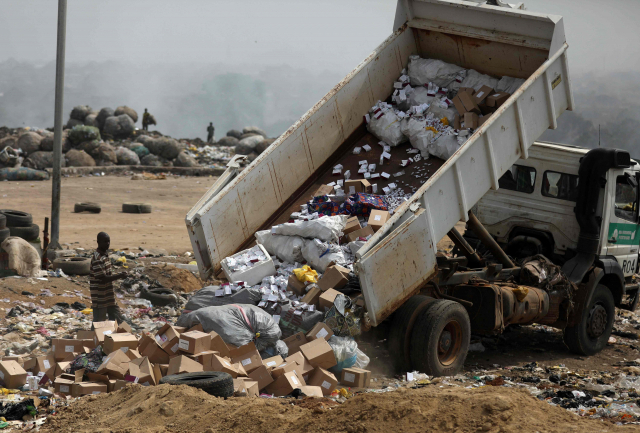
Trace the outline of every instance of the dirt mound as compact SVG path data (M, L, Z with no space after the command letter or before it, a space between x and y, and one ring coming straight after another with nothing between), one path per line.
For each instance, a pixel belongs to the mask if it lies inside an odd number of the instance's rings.
M164 287L172 289L178 292L190 292L201 289L203 285L202 281L191 272L189 270L176 268L177 267L164 264L160 264L156 265L152 265L145 268L145 273L148 277L156 280Z
M132 384L114 393L84 397L63 410L42 428L43 432L149 433L166 432L212 433L229 431L253 433L278 431L317 432L416 432L435 431L464 433L481 431L494 432L545 432L638 431L633 426L619 427L596 420L584 419L534 398L525 392L514 389L489 387L476 389L454 388L446 389L431 387L415 390L400 389L394 392L361 394L336 407L329 404L294 404L288 399L241 398L219 399L191 387L163 385L150 388Z

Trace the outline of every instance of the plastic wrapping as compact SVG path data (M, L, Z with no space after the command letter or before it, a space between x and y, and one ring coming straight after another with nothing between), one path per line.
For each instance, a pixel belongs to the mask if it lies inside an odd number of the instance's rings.
M298 221L291 223L285 223L272 227L272 233L276 235L293 236L298 236L310 239L319 239L326 242L338 242L340 236L346 225L348 217L345 215L338 215L334 216L325 216L314 220L304 221Z
M255 236L258 243L262 244L269 254L275 255L281 260L288 263L303 262L304 258L301 250L305 243L304 239L298 236L290 236L272 235L270 230L265 230L256 232Z
M332 349L337 362L337 365L329 369L332 373L340 373L342 369L352 367L356 364L358 355L358 346L354 339L350 337L343 337L331 336L328 342Z
M259 289L247 287L241 289L230 295L220 296L216 296L216 291L222 289L222 286L207 286L194 293L185 306L184 309L188 311L193 311L212 306L219 306L231 304L249 304L256 305L262 299L262 294Z
M364 246L365 242L363 241L353 241L348 244L348 246L353 256L355 256L358 250Z
M286 338L298 332L308 333L315 325L323 319L324 314L317 310L311 311L294 308L290 301L285 303L276 303L265 309L270 314L280 316L279 326L282 332L282 338Z
M446 160L450 157L459 149L460 145L455 134L444 134L434 142L429 144L428 149L430 154L444 160Z
M434 136L433 131L425 129L426 123L426 118L422 117L411 117L402 121L402 129L404 134L409 137L410 144L415 148L419 150L422 156L426 158L429 156L428 147L429 143L433 140Z
M399 110L407 111L410 107L414 106L418 106L422 104L430 104L437 97L433 96L429 96L427 88L422 86L414 88L407 96L407 99L396 105Z
M458 66L434 59L423 59L416 55L409 56L408 70L408 74L411 80L411 86L422 86L431 82L440 87L447 87L455 81L456 75L465 69Z
M453 125L455 117L458 112L454 106L447 108L445 103L443 107L439 101L434 101L429 107L426 114L433 114L434 118L438 119L447 118L449 125Z
M405 142L407 139L402 133L400 129L400 124L401 118L397 116L394 110L390 108L386 108L382 114L375 114L371 111L370 115L371 119L367 124L367 129L379 139L393 147ZM376 116L380 116L377 119Z
M41 261L40 257L36 249L28 242L21 238L12 236L4 240L1 245L1 249L7 253L8 257L8 268L16 271L17 274L24 277L38 277L40 273Z
M266 347L264 350L260 351L261 359L265 359L269 358L280 355L284 360L288 355L288 346L282 340L278 340L275 345Z
M281 336L281 330L270 314L255 306L246 304L234 304L230 305L207 307L181 315L177 322L178 326L190 328L198 324L203 327L204 332L216 331L226 343L239 347L254 341L257 349L260 351L276 344Z
M524 83L525 79L516 78L505 76L503 76L499 81L495 89L494 90L501 92L513 93Z
M477 91L484 85L491 87L492 89L496 89L498 85L499 80L488 75L482 74L472 69L467 71L467 75L459 87L469 87L473 88Z
M367 367L368 366L370 362L370 358L363 352L359 349L357 349L356 363L353 365L357 368L363 369Z
M315 269L325 272L326 268L332 263L341 265L347 263L347 259L339 245L322 242L316 239L306 241L302 249L302 254L305 260Z

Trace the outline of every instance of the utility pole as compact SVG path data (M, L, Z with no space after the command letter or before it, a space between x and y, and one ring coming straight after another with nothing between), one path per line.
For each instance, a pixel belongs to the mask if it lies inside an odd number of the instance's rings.
M63 101L64 89L65 51L67 0L58 0L57 52L56 61L55 106L54 123L53 171L52 188L51 219L51 238L50 245L51 249L60 249L59 239L60 217L61 175L62 145Z

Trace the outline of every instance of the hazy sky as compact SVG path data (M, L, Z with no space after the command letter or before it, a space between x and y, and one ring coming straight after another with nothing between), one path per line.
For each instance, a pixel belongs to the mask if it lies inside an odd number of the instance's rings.
M268 65L286 64L298 67L347 73L372 51L392 30L396 0L182 0L112 0L106 1L68 0L67 62L116 60L143 62L191 62ZM636 0L527 0L527 10L564 15L567 38L570 45L570 62L573 72L604 72L637 70L640 65L640 54L636 26L640 19L640 3ZM0 61L10 58L44 63L55 58L57 0L0 0Z

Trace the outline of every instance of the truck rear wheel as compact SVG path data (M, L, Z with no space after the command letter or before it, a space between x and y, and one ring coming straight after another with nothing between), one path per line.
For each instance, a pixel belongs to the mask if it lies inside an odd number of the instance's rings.
M411 332L416 320L428 305L435 301L435 299L427 296L417 295L410 298L394 313L388 338L388 349L393 360L394 366L398 372L404 372L410 371L411 367L411 363L409 353L409 345L411 338Z
M564 342L573 353L584 355L592 355L597 353L605 347L611 334L615 315L615 303L611 291L604 285L598 283L590 303L583 313L581 320L576 326L564 328Z
M467 312L461 304L450 300L435 300L429 308L424 311L416 321L412 331L410 349L411 366L420 372L435 376L447 376L454 375L462 370L469 346L471 333L470 322Z

